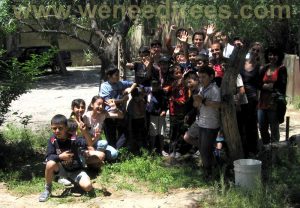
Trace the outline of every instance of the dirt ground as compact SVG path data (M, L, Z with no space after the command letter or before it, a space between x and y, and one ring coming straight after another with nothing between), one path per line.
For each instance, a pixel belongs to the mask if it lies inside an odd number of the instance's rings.
M92 97L98 94L99 86L99 77L97 67L76 67L68 68L70 74L63 77L56 74L52 74L41 77L35 89L23 95L17 100L12 102L10 112L6 115L7 119L2 128L8 123L20 124L20 117L31 116L29 127L35 130L41 129L49 127L49 123L52 116L59 113L68 116L71 112L71 102L73 99L80 98L84 99L88 105ZM185 189L174 190L170 193L164 195L147 193L135 193L123 191L113 192L111 196L105 197L98 197L83 203L69 204L53 204L53 202L41 203L38 202L38 195L15 196L8 192L4 184L0 184L0 207L64 207L88 207L115 208L119 207L126 208L182 208L186 207L191 208L196 207L197 201L207 192L203 190ZM290 117L290 130L289 135L300 134L300 111L289 109L286 115ZM281 140L285 140L285 123L280 125L281 136Z

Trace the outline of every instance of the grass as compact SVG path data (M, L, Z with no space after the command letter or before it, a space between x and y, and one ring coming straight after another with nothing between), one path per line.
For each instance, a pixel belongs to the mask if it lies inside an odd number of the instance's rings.
M299 204L300 188L300 178L299 174L300 168L300 152L298 148L287 149L288 152L283 151L279 158L277 158L272 167L269 178L263 183L258 183L255 189L248 191L234 186L233 181L225 181L221 178L220 182L215 182L215 185L211 188L211 192L200 202L200 207L209 207L255 208L271 208L294 207L295 204Z
M126 190L134 192L154 192L165 193L173 189L184 188L203 188L211 190L206 195L199 199L199 207L235 207L239 208L258 207L274 208L281 207L291 207L294 203L299 203L300 189L300 153L298 148L292 148L280 154L273 165L268 178L263 184L258 184L258 187L252 191L246 191L234 186L233 179L227 176L223 176L211 182L204 181L201 169L195 163L195 161L188 160L173 164L155 155L151 155L145 152L140 156L134 156L122 149L119 161L115 163L107 164L102 168L101 174L97 175L93 180L102 187L115 191L120 190ZM11 125L0 133L0 145L2 157L4 158L1 162L0 181L5 182L10 190L15 193L21 195L25 195L35 193L37 194L44 190L44 165L42 164L47 140L49 136L49 131L37 132L35 133L27 129L15 127ZM90 199L88 196L74 197L69 194L60 196L66 189L59 184L55 183L53 189L59 195L50 199L57 204L66 203L84 202ZM102 195L102 190L96 189L97 196Z
M154 155L150 155L145 152L141 157L135 157L127 153L128 158L117 163L105 166L99 178L99 181L109 184L116 180L119 182L125 181L124 187L131 187L128 189L135 189L136 182L143 183L148 189L148 191L161 192L166 192L170 189L183 187L188 188L203 186L205 185L205 181L201 180L202 176L202 172L196 169L188 164L183 164L179 166L166 166L166 164L162 158ZM132 178L136 180L130 182L129 178Z

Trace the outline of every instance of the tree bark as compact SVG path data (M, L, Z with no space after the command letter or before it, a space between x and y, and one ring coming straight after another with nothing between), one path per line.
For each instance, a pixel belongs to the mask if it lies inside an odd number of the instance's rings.
M58 64L60 71L60 72L62 75L66 75L67 74L67 70L64 62L59 52L59 50L57 54L56 56L56 60ZM58 39L56 34L52 34L50 38L50 44L53 46L57 47L59 49L59 44Z
M235 103L234 102L233 95L236 89L236 81L239 70L244 64L245 57L247 52L247 48L245 47L243 48L235 48L231 56L222 81L221 90L222 107L221 108L221 117L224 135L227 142L228 147L229 151L229 156L232 161L238 159L243 158L244 155L240 136L237 123Z

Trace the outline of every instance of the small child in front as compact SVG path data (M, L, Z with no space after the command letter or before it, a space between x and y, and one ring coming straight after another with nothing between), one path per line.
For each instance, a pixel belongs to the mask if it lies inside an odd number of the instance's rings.
M58 114L51 119L51 127L53 134L48 141L46 158L45 179L45 190L41 194L39 198L39 202L43 202L47 201L51 194L52 188L52 183L54 175L57 174L62 177L67 178L78 184L84 191L88 192L93 190L92 184L90 178L85 171L82 170L81 162L77 160L79 157L75 155L72 151L72 145L76 145L78 147L86 147L86 143L84 139L71 140L72 135L68 133L67 119L64 115Z

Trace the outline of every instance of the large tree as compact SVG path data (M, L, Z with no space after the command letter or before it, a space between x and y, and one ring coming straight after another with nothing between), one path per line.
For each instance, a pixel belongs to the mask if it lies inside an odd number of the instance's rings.
M58 46L57 38L60 36L65 36L76 40L87 45L100 59L102 68L101 74L104 75L105 70L109 65L118 63L118 55L124 54L125 38L134 21L135 15L134 9L128 10L129 7L140 6L141 0L119 1L118 2L112 1L88 0L68 0L64 1L58 0L47 0L37 1L27 0L20 2L16 1L12 8L15 15L15 20L19 27L21 33L29 33L34 32L51 36L51 44Z

